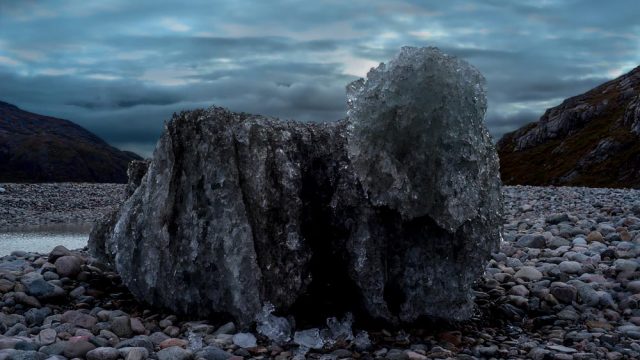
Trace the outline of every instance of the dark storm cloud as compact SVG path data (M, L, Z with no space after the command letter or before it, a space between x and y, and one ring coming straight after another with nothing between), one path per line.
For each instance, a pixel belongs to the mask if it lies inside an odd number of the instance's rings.
M0 98L34 112L72 119L118 146L148 154L172 112L215 104L237 110L304 120L334 120L345 116L344 86L365 73L369 68L392 57L402 45L441 47L443 51L468 60L487 77L489 105L486 121L495 138L539 117L545 109L627 71L640 63L640 29L636 18L640 5L634 0L609 2L584 0L458 1L327 1L296 4L288 1L126 1L90 2L79 0L0 2Z
M533 121L536 121L540 114L536 112L527 110L517 112L506 115L504 114L488 114L486 121L492 125L490 129L493 134L504 134L514 130Z
M505 101L542 101L548 99L553 99L566 96L569 94L577 94L585 89L590 89L605 82L610 79L604 78L570 79L565 80L552 77L546 77L532 80L519 86L516 84L504 84L504 92L499 93Z
M128 37L116 37L106 39L104 43L115 48L134 50L148 50L161 51L163 55L176 60L189 61L208 59L212 57L243 57L249 54L253 56L260 55L291 53L304 53L335 50L338 46L336 41L324 40L297 41L282 37L247 37L233 38L190 36L132 36Z

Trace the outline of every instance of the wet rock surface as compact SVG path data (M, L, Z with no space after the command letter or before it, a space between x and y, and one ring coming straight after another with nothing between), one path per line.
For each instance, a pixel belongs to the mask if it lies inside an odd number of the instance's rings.
M264 322L245 331L222 317L186 318L149 307L135 300L118 275L85 253L58 248L51 254L18 253L0 259L0 357L37 359L78 357L89 359L154 359L165 358L218 359L240 358L255 359L333 359L350 358L373 359L446 359L522 358L541 359L635 359L640 357L640 267L640 191L628 190L565 188L505 187L505 240L485 268L485 273L475 286L474 314L470 320L450 324L426 322L410 327L378 327L340 313L333 314L336 318L307 325L292 323L282 327L282 315L263 308ZM75 256L82 264L80 273L68 278L58 274L54 262L63 256ZM544 236L548 245L543 248L520 246L516 239L527 234ZM580 263L581 272L562 272L558 266L565 261ZM58 287L62 294L50 296ZM554 220L558 215L566 220L559 222Z
M183 314L206 316L228 314L243 327L253 323L265 303L273 304L278 311L299 315L325 316L336 312L353 311L359 316L393 323L414 322L425 316L461 320L472 314L472 283L480 276L483 264L497 248L502 205L497 155L483 122L486 105L483 78L475 68L434 48L404 48L394 60L369 72L367 79L348 85L349 118L336 123L316 124L289 122L262 116L230 112L219 107L177 114L167 125L144 179L118 212L94 230L89 244L94 254L114 266L132 292L142 301Z

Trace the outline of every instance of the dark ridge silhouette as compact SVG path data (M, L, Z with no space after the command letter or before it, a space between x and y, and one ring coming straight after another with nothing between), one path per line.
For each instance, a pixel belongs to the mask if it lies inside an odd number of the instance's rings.
M22 110L16 106L0 101L0 182L82 182L123 183L127 182L127 165L132 160L141 158L136 154L119 150L111 146L95 135L71 121L35 114Z

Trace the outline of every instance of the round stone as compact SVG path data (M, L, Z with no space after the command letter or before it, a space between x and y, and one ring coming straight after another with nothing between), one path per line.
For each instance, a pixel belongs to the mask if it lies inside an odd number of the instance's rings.
M257 340L255 336L253 334L249 333L238 333L233 336L232 340L234 345L236 345L242 348L251 348L257 346Z
M191 352L180 347L173 346L162 350L157 352L157 356L158 360L190 360L193 356Z
M49 328L49 329L42 329L38 335L38 342L43 345L48 345L53 343L56 341L57 333L54 329Z
M631 281L626 285L627 290L635 294L636 294L640 293L640 280L634 280L636 281Z
M512 296L513 295L524 297L528 296L529 292L529 291L526 286L522 285L517 285L513 287L512 287L509 292Z
M559 282L553 282L550 287L550 293L559 301L568 304L570 304L576 299L577 289L573 286L565 283Z
M182 339L174 338L170 338L161 342L159 345L160 348L163 349L176 346L185 348L188 344L188 341Z
M146 348L142 347L134 347L126 349L128 350L125 357L125 360L142 360L147 359L149 355L149 351Z
M627 259L617 259L614 263L614 267L617 271L622 272L624 271L629 272L633 272L638 268L638 264L636 261Z
M564 273L571 274L577 274L582 273L582 266L579 262L573 261L563 261L558 266L560 271Z
M81 327L87 329L91 329L97 323L97 319L94 317L76 310L69 310L62 315L61 320L64 323L70 323L76 326Z
M114 348L110 347L99 347L86 353L86 360L114 360L118 359L120 355L118 350Z
M61 245L57 245L49 254L48 257L48 261L53 264L55 263L57 259L63 256L71 256L72 252L65 247Z
M591 231L587 236L587 241L590 242L602 242L603 240L603 235L598 231Z
M62 256L55 261L55 265L56 271L60 276L65 277L74 277L81 272L81 266L83 262L79 257L73 256Z
M117 316L112 319L111 324L111 331L117 335L118 337L125 338L131 337L133 333L132 328L131 330L130 320L128 316Z
M527 280L532 281L537 281L543 278L543 274L534 267L528 266L522 266L514 275L515 278Z
M146 333L146 329L144 325L140 319L138 318L131 318L130 320L130 324L132 331L136 334L144 334Z
M578 288L578 294L581 302L589 306L594 306L598 305L600 301L600 297L595 289L588 285L583 285Z
M546 240L543 235L535 234L526 234L520 237L516 243L516 246L520 247L537 248L544 248L546 245Z
M582 237L578 237L572 240L572 245L577 246L583 246L587 245L587 241L583 238Z
M92 350L96 349L96 346L91 343L83 337L79 338L81 339L76 339L72 338L67 342L63 354L68 358L80 358L85 357L88 352Z

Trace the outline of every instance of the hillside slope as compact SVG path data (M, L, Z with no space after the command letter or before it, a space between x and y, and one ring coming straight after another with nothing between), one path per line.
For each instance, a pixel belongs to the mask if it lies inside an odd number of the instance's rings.
M13 105L0 101L0 182L84 182L125 183L127 179L126 171L128 162L139 158L136 154L121 151L109 145L97 136L69 121L36 114L24 111Z
M586 186L591 187L640 188L640 66L630 72L616 79L603 84L585 93L565 100L558 106L548 109L539 121L527 125L511 133L505 134L497 145L500 158L502 179L505 184Z

